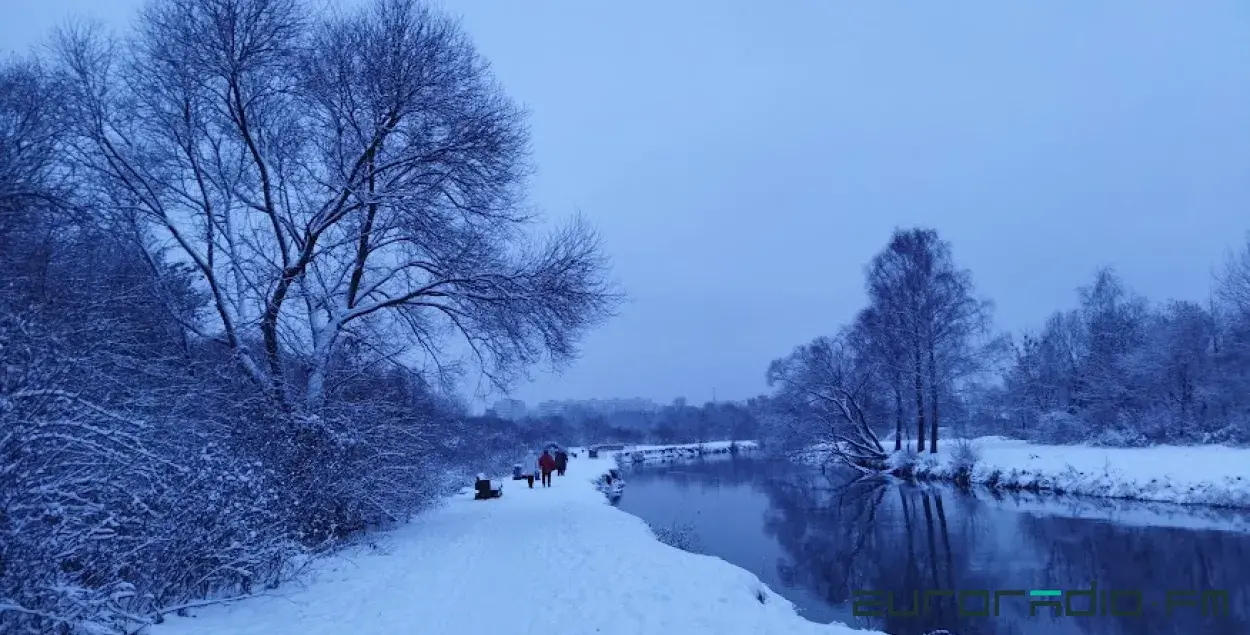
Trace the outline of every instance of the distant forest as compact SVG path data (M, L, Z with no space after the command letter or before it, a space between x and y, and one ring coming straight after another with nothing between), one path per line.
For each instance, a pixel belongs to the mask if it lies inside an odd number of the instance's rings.
M960 436L1001 435L1048 443L1092 443L1116 446L1207 443L1250 444L1250 239L1226 260L1207 302L1171 301L1155 304L1132 292L1112 268L1101 269L1077 292L1073 308L1053 312L1039 331L1013 335L993 331L992 301L977 295L972 272L958 267L951 245L930 229L897 230L865 270L869 303L838 332L813 340L772 363L767 372L771 389L762 416L773 441L795 447L833 441L851 462L879 462L884 454L908 446L918 452L937 452L942 429Z
M1076 290L1073 308L1053 312L1038 331L1010 334L993 330L993 302L976 294L972 272L957 267L951 246L930 229L898 230L865 270L869 302L842 330L800 346L767 368L770 392L740 403L718 402L695 406L680 399L653 412L534 417L515 423L486 417L492 426L536 444L551 439L637 443L693 443L717 439L765 438L778 448L796 449L837 440L869 444L867 430L882 441L881 453L909 446L919 452L938 452L940 430L962 437L998 435L1046 443L1093 443L1112 446L1209 443L1250 444L1250 240L1224 262L1208 302L1153 302L1133 293L1111 267L1095 271L1089 284Z
M699 406L691 405L681 398L653 412L620 412L605 414L586 412L568 415L526 417L517 421L504 420L491 415L480 417L483 426L523 440L532 448L547 442L585 444L608 442L632 444L684 444L723 440L755 440L763 432L759 414L764 410L765 398L759 397L740 403L727 401L709 402Z

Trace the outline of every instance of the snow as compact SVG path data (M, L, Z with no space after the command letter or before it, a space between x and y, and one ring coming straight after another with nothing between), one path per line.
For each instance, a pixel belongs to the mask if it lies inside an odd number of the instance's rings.
M744 449L758 449L758 442L751 440L740 440L738 441L715 441L703 443L664 445L636 445L628 446L623 452L650 451L677 450L703 448L707 451L716 453L728 451L731 446L735 444Z
M748 452L758 449L758 442L748 440L746 441L721 441L698 444L687 444L664 446L636 445L619 452L626 463L641 464L671 462L703 457L728 456L735 452Z
M792 605L749 573L715 557L689 553L661 544L643 521L609 505L592 482L615 466L614 455L590 460L580 453L564 477L555 476L552 488L506 480L503 498L476 502L465 492L399 530L374 536L374 545L320 561L300 583L282 587L265 596L197 609L193 617L173 617L151 628L152 635L331 635L391 635L395 633L455 633L463 635L549 635L554 632L635 635L639 633L838 635L873 633L837 624L816 624L797 616Z
M1100 498L1069 496L1016 491L993 495L977 492L977 499L988 508L1043 517L1060 517L1101 521L1118 526L1159 527L1239 533L1250 531L1250 513L1240 510L1230 510L1207 507L1183 506L1170 503L1157 503Z
M1024 488L1086 496L1193 505L1250 508L1250 448L1236 448L1217 445L1189 446L1158 446L1142 448L1117 448L1080 445L1042 445L999 437L979 437L968 442L976 451L977 460L971 472L971 482L1003 488ZM959 441L944 440L938 455L919 454L918 475L931 478L953 479L958 469Z

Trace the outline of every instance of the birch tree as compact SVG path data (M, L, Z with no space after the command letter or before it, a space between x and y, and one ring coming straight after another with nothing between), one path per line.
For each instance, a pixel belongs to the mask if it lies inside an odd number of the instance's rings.
M1217 389L1220 396L1218 406L1221 416L1228 420L1237 420L1246 437L1250 437L1250 389L1250 233L1246 238L1227 258L1216 279L1213 313L1216 323L1216 332L1212 352L1217 369Z
M870 306L863 319L865 330L877 340L874 349L876 357L889 368L893 393L909 392L914 409L917 435L917 451L924 452L927 431L930 452L937 452L941 394L956 382L981 368L989 352L1001 348L1001 344L990 336L991 304L975 297L970 272L956 267L949 243L941 240L933 229L896 230L887 246L874 258L867 269L867 284Z
M887 394L891 408L890 415L894 423L894 451L901 450L904 436L906 390L905 379L909 377L908 352L905 339L899 336L899 323L893 321L898 314L881 311L881 307L870 306L860 311L851 330L851 342L865 361L876 366L879 391Z

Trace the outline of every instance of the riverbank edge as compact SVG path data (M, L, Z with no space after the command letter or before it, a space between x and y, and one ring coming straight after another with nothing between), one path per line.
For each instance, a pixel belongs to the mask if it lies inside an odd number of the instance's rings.
M619 466L614 452L604 452L592 460L578 450L566 476L557 477L552 491L507 483L499 500L474 501L472 487L446 497L443 505L423 512L401 527L377 533L369 542L318 560L299 584L230 602L198 607L182 616L144 627L145 635L268 635L300 632L309 635L378 634L407 631L420 622L429 630L485 635L513 632L548 632L568 627L570 616L604 619L594 631L615 635L664 631L663 625L684 633L723 633L727 635L887 635L837 622L826 624L805 619L791 602L747 570L716 556L682 551L659 541L645 520L609 504L594 482ZM514 576L560 577L568 605L544 607L542 600L552 600L545 585L517 585L506 580ZM517 522L538 523L539 535L563 538L555 541L517 539ZM412 590L432 579L458 581L413 597ZM483 590L496 599L488 612L480 610ZM468 614L484 618L466 621Z
M1225 477L1223 485L1217 480L1203 480L1179 491L1170 488L1166 478L1153 477L1149 481L1116 477L1108 465L1100 474L1095 470L1079 470L1070 463L1062 462L1063 468L1054 470L1007 468L978 459L951 466L952 450L936 456L905 451L892 455L893 466L880 474L913 483L944 483L966 490L977 489L1000 493L1023 492L1094 499L1164 504L1219 510L1250 511L1250 449L1232 448L1246 453L1246 476ZM792 454L788 458L796 463L817 467L837 464L832 453L818 445ZM1155 448L1142 448L1106 448L1113 451L1139 453L1144 462ZM1041 450L1067 447L1084 449L1089 446L1029 446ZM979 439L948 441L953 444ZM911 455L900 460L899 455Z
M1062 486L1044 484L1046 474L1034 474L1034 480L1020 480L1019 476L1029 476L1026 472L1010 473L1004 476L999 470L995 470L990 476L978 479L963 472L948 473L940 470L928 470L920 469L909 475L890 474L896 478L919 484L948 484L964 490L980 490L1003 493L1024 492L1035 494L1047 494L1088 499L1163 504L1218 510L1250 510L1250 503L1210 501L1191 501L1177 500L1170 497L1147 497L1129 494L1102 494L1083 491L1079 488L1069 489Z
M808 620L798 612L797 607L750 571L718 556L709 554L690 552L667 544L659 538L654 527L633 514L617 509L621 513L640 521L649 529L653 540L658 545L663 545L679 552L717 560L753 579L758 588L754 599L762 604L768 601L779 601L787 605L795 620L817 629L828 629L828 635L841 635L847 633L858 635L888 635L879 631L858 628L841 622L823 623ZM644 464L625 457L637 452L655 452L660 454L673 450L700 449L711 455L738 454L730 447L735 447L754 452L763 448L754 439L686 444L637 446L607 453L607 462L602 473L595 476L591 481L597 483L612 471ZM600 489L606 500L613 495Z
M760 442L753 440L724 440L708 442L685 444L661 445L638 445L615 451L618 463L624 466L633 465L678 462L708 457L736 456L742 453L750 453L760 450Z

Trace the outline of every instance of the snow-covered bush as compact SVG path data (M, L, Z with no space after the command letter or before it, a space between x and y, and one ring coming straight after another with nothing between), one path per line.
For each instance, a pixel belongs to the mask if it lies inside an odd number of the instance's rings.
M596 489L604 494L610 499L621 496L624 490L625 482L621 477L619 469L612 469L607 473L602 475L596 479L595 483Z
M900 476L909 476L915 474L921 462L921 455L911 446L904 446L901 450L895 451L888 457L886 464L890 471Z
M953 468L971 470L980 460L981 456L979 448L970 440L961 438L956 440L951 449L950 454L950 461Z
M1115 447L1145 447L1152 444L1151 440L1142 431L1127 427L1115 427L1101 430L1089 438L1089 443L1096 446Z
M949 465L952 472L952 476L956 483L965 485L970 483L973 471L981 458L979 449L968 439L957 439L950 451Z
M434 403L391 398L391 403L330 410L323 416L289 419L231 395L231 384L199 365L195 382L172 370L140 380L98 377L107 364L88 355L67 356L61 338L30 321L0 314L0 563L0 632L43 632L58 626L120 631L154 620L193 601L251 593L276 584L292 574L296 555L334 547L361 530L404 520L477 472L514 462L519 446L516 437L469 424L463 417ZM124 404L113 403L97 385L127 397ZM142 357L126 357L126 363L144 366L153 362Z
M0 631L40 632L56 625L118 629L155 618L160 611L211 594L248 592L253 585L275 581L293 549L280 508L281 483L256 462L228 445L230 429L197 412L226 412L225 403L206 409L213 382L200 381L200 392L182 384L180 374L170 371L124 380L109 365L120 362L155 372L161 363L143 355L131 327L148 329L115 317L106 323L114 340L101 356L37 320L0 316L0 450L0 577L0 604L12 607L0 613Z
M356 532L403 518L439 499L462 475L514 462L519 446L515 433L478 426L407 372L388 373L344 359L331 370L326 409L316 415L286 415L239 370L237 361L215 341L189 336L180 325L194 320L204 298L186 280L181 266L145 261L128 239L74 226L47 228L48 216L7 216L0 237L29 248L54 239L38 266L7 262L22 250L0 250L9 277L0 286L0 633L129 632L185 605L259 591L289 577L311 549L332 549Z
M1250 445L1250 416L1246 420L1234 421L1201 435L1199 439L1199 443L1238 446Z

